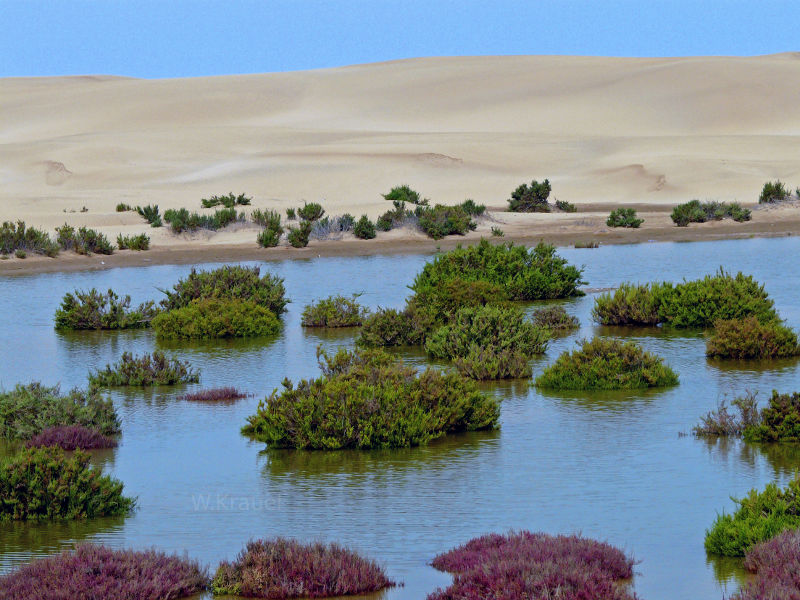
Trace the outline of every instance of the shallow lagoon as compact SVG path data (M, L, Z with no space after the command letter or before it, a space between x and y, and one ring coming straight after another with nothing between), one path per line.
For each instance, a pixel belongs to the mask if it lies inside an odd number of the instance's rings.
M134 302L161 297L158 288L168 288L190 269L186 266L162 266L0 279L0 383L6 388L29 380L84 386L87 373L117 359L124 350L143 352L161 347L201 368L201 387L235 385L255 396L230 404L205 405L178 400L188 387L113 392L124 426L119 448L95 454L95 461L124 481L127 493L139 497L139 509L132 517L67 524L0 524L0 571L84 539L120 547L151 547L189 554L214 568L220 559L233 558L249 538L281 535L343 542L384 563L390 575L406 584L383 595L385 599L419 599L450 578L425 565L433 556L482 533L513 528L582 534L610 541L639 559L634 587L645 600L717 599L736 590L737 561L708 561L702 545L703 534L721 508L731 509L730 497L775 480L784 482L800 464L800 449L783 446L755 448L736 441L712 444L678 434L687 431L720 400L753 388L765 400L771 390L800 391L800 361L755 362L708 361L701 332L600 328L589 321L594 294L564 302L565 309L581 318L581 331L556 341L534 367L534 374L577 340L595 333L624 336L663 356L681 375L679 388L641 393L540 394L523 380L486 385L502 399L501 431L449 437L422 448L392 451L321 453L271 451L240 436L239 429L260 399L287 377L295 379L317 375L315 348L351 345L356 330L323 331L300 328L300 312L306 303L331 294L361 292L361 302L371 307L401 307L409 285L428 257L388 256L262 263L262 268L284 277L290 303L282 335L273 340L158 344L150 331L60 334L52 330L53 314L64 292L92 286L131 294ZM722 267L751 274L764 283L789 326L800 328L800 271L789 266L800 249L798 238L560 249L571 262L584 265L588 289L613 287L624 281L695 278ZM417 365L427 362L423 353L406 351L403 358Z

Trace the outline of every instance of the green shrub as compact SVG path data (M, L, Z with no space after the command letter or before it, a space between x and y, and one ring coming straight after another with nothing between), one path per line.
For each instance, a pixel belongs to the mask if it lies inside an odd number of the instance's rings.
M197 271L194 267L188 276L175 284L172 291L164 291L166 297L161 303L164 310L171 310L187 306L194 300L211 298L237 300L248 300L266 308L279 317L285 311L286 301L283 279L268 273L260 277L260 268L256 266L252 267L226 265L210 271Z
M486 206L482 204L476 204L473 199L468 199L457 206L460 208L466 213L470 216L482 216L486 211Z
M129 514L134 509L136 500L122 496L123 485L120 481L101 474L100 470L91 467L89 454L77 450L69 456L58 447L23 449L17 454L0 461L0 521L23 520L36 521L91 518Z
M360 305L355 299L337 295L324 299L306 306L302 313L301 324L306 327L347 327L360 326L367 315L369 311Z
M599 242L595 241L579 241L574 243L574 247L577 249L594 249L599 247Z
M16 224L11 222L3 222L0 232L0 254L6 255L19 250L28 251L45 255L51 257L55 257L59 251L59 244L53 242L47 232L31 227L27 227L24 221L19 220Z
M121 299L111 288L104 294L93 288L86 292L78 290L74 292L65 294L60 307L55 311L55 329L87 330L141 328L149 326L151 320L157 312L153 302L149 301L141 304L134 310L130 309L131 300L129 295Z
M119 249L127 249L139 251L144 251L149 250L150 237L143 233L138 235L124 236L120 233L117 237L117 245Z
M706 356L740 359L788 357L800 354L800 350L796 333L779 322L773 321L762 323L754 316L741 319L718 320L714 324L714 328L708 336L706 342Z
M414 213L405 209L405 203L401 201L393 201L394 208L386 212L376 220L376 228L382 231L388 231L395 227L402 226ZM427 209L427 205L421 205L416 208L418 216L421 210Z
M800 528L800 480L796 477L782 490L774 483L768 484L762 493L753 488L743 499L732 499L739 506L732 515L724 513L720 514L706 533L704 543L706 551L710 554L728 556L742 556L755 544L770 539L786 530Z
M532 373L528 358L524 353L511 349L498 351L494 348L483 348L473 347L465 357L456 357L453 362L457 370L462 376L479 381L518 378L529 378Z
M504 234L503 230L497 227L493 226L491 229L491 235L495 237L504 237L505 234Z
M355 223L355 217L349 213L345 213L338 218L339 231L345 232L353 230Z
M579 322L577 318L568 314L564 308L560 306L552 306L536 310L532 316L533 324L538 327L550 330L552 332L565 332L577 329L579 328Z
M555 299L583 295L577 287L585 282L581 279L582 269L569 265L566 260L556 254L554 246L541 243L531 250L511 243L494 245L482 239L479 244L465 248L460 247L437 256L433 261L426 264L423 270L416 278L411 289L418 293L427 288L440 287L450 280L459 279L466 281L481 280L501 286L511 300Z
M792 194L780 180L773 181L775 182L769 181L764 184L758 200L759 204L779 202L789 199Z
M286 210L286 214L287 220L292 220L296 219L296 212L295 208L287 208Z
M240 194L236 197L231 191L229 194L221 196L212 196L207 199L201 199L201 206L204 208L210 208L221 205L227 208L232 208L238 205L250 205L251 199L244 194Z
M550 212L550 208L548 204L548 198L551 191L551 185L548 179L540 183L535 180L532 181L530 185L524 183L520 185L511 193L511 197L508 201L509 205L509 210L513 212Z
M724 399L719 403L717 409L706 414L701 420L700 424L694 427L692 431L695 436L702 437L742 436L746 430L759 425L761 421L761 417L757 407L756 395L749 392L742 397L735 398L731 404L738 411L739 415L731 414Z
M15 254L15 257L21 259L25 259L27 256L27 252L21 249L17 249L14 254Z
M612 211L607 219L606 223L607 227L638 228L644 220L637 218L635 209L631 208L619 208Z
M686 226L690 223L696 222L701 223L714 220L721 220L727 217L731 218L737 222L749 221L751 218L751 214L750 210L743 208L739 203L709 202L701 203L699 200L695 199L687 203L681 204L675 207L671 214L672 221L678 226Z
M309 203L304 202L304 206L296 210L300 219L311 222L321 219L324 215L325 211L320 204L315 202Z
M311 380L302 380L296 387L286 380L282 391L277 390L260 402L256 414L248 418L248 423L242 430L244 434L273 448L335 449L354 448L362 449L404 447L422 445L445 434L493 428L498 424L499 408L495 398L478 391L473 383L455 373L443 373L429 369L420 374L380 350L357 350L352 352L342 349L332 358L319 350L322 377Z
M62 249L66 250L72 248L77 254L88 255L94 253L108 255L113 254L113 247L105 235L94 230L82 227L76 231L71 227L66 224L62 227L57 229L58 237L58 242Z
M133 207L128 204L124 203L118 203L116 206L116 212L124 212L133 211L134 209Z
M467 231L475 229L475 222L471 220L469 213L459 206L451 207L437 204L433 207L420 207L417 213L420 227L425 234L434 239L440 239L448 235L464 235Z
M213 231L219 230L236 221L245 221L245 213L237 213L236 208L226 208L217 210L211 215L202 215L196 212L190 213L185 207L177 210L171 209L164 212L164 221L169 224L173 232L178 233L186 231L195 231L199 229L205 229Z
M418 205L428 205L428 199L420 200L420 195L414 190L407 185L402 185L391 188L390 192L382 195L384 199L396 202L408 203Z
M584 341L580 349L564 353L536 379L536 387L561 390L592 390L637 389L678 385L678 376L663 361L660 357L644 351L638 344L611 339L596 338L590 341Z
M137 213L141 216L153 227L162 227L162 219L160 214L158 205L148 205L146 206L137 206L136 209Z
M278 246L283 230L282 228L278 230L270 229L264 230L257 235L257 242L260 247L268 248Z
M150 355L134 356L129 352L124 352L120 360L114 365L106 365L105 369L89 375L90 386L98 387L170 385L185 383L198 383L200 373L192 369L188 362L182 362L176 359L169 359L162 351L155 351Z
M773 390L768 406L762 409L758 415L758 421L752 420L746 424L741 432L747 442L790 442L795 443L800 442L800 396L797 392L790 394L781 394Z
M603 294L596 299L592 317L598 322L605 325L652 325L664 323L677 327L706 327L718 320L742 319L753 315L763 322L777 320L777 315L764 287L751 277L739 273L734 277L721 269L716 275L708 275L702 279L674 284L666 282L641 285L623 284L612 294Z
M356 237L360 239L374 239L376 235L375 225L371 221L366 215L362 215L358 221L354 224L353 232Z
M267 229L282 230L281 223L281 216L277 211L266 209L265 210L257 209L251 213L250 217L252 222Z
M111 400L103 397L95 390L83 391L74 389L65 395L61 394L59 386L49 387L36 382L26 385L18 385L12 390L0 393L0 436L7 439L18 440L27 440L51 427L76 425L97 431L104 435L114 435L120 433L120 422Z
M303 220L298 227L289 226L288 231L288 240L291 246L295 248L302 248L308 245L310 236L313 226L312 221Z
M418 345L423 343L426 330L419 325L415 318L415 313L407 308L401 311L394 309L379 309L364 319L360 334L356 341L358 345L368 347L391 346Z
M263 306L247 300L235 300L211 298L195 300L187 306L158 314L151 323L157 337L171 339L202 339L236 337L251 337L270 336L280 332L280 323L275 314Z
M418 312L425 312L432 323L442 324L451 319L458 310L465 307L479 307L492 304L499 305L507 305L508 294L503 287L494 283L479 280L473 281L466 281L457 278L449 280L438 286L425 286L408 301L408 306Z
M577 213L577 208L574 204L567 201L563 201L556 198L555 203L556 208L562 212L571 213Z

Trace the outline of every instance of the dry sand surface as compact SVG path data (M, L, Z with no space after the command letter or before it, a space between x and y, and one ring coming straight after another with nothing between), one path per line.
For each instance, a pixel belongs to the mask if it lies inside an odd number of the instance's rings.
M303 72L163 80L144 80L105 76L0 79L0 220L19 220L51 230L65 222L97 228L113 239L119 233L149 233L154 249L141 255L125 252L109 257L7 260L0 271L72 268L139 262L194 262L205 259L433 249L437 244L410 230L392 231L372 241L313 242L305 251L256 249L254 226L235 226L224 232L175 236L167 228L151 229L134 213L115 213L117 202L199 210L199 198L231 191L253 196L253 208L284 208L319 200L330 214L378 215L391 206L379 196L393 185L407 183L435 202L454 203L469 197L490 207L491 214L469 238L485 235L497 224L513 239L548 239L561 243L592 238L604 243L800 233L800 208L793 205L755 212L751 224L717 223L678 229L668 219L669 206L695 198L753 203L764 181L780 178L795 187L800 184L800 53L756 57L638 58L545 57L534 56L427 58ZM503 212L506 197L520 182L548 177L553 185L553 196L579 205L578 214L518 215ZM610 207L635 204L646 221L641 231L610 231L603 223Z

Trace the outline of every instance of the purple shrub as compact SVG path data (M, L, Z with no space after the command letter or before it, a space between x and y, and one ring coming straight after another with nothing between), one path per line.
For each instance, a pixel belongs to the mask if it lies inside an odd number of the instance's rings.
M430 594L427 600L478 600L482 599L503 600L554 598L565 600L635 600L636 596L618 582L632 577L634 561L619 550L608 544L577 536L557 536L523 531L506 535L491 534L474 539L462 546L436 557L432 563L433 568L455 574L453 584Z
M117 442L113 439L102 434L96 430L77 425L57 426L47 428L31 438L25 445L29 448L33 447L56 446L64 450L112 448L117 446Z
M0 600L109 600L151 600L174 599L188 596L206 589L208 581L207 571L196 562L150 550L146 551L114 550L101 546L86 544L50 557L34 561L5 576L0 576Z
M223 387L219 388L206 389L186 394L182 396L182 400L193 401L208 402L231 401L247 397L249 395L233 387Z
M753 546L746 554L744 565L747 570L756 574L754 578L748 581L731 600L800 600L800 531L788 530L767 541Z
M257 598L268 598L276 600L302 597L317 598L340 596L373 592L396 585L386 575L378 564L336 544L313 543L305 545L289 539L277 538L273 540L262 540L250 541L234 562L221 562L212 582L212 589L215 594L229 594Z

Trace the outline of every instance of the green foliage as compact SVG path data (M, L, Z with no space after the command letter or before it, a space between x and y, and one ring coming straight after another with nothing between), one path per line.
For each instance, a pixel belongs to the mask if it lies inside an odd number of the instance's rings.
M256 266L252 267L226 265L210 271L197 271L194 267L188 276L175 284L172 291L164 291L167 297L160 303L165 310L171 310L187 306L194 300L211 298L237 300L247 300L263 306L279 317L282 314L288 301L284 297L285 291L283 279L268 273L260 277L260 268Z
M583 295L577 288L585 282L581 279L582 269L569 265L566 260L556 254L554 246L541 243L531 250L513 243L494 245L482 239L479 244L465 248L459 247L449 252L438 255L433 261L426 264L423 270L416 278L411 289L418 293L428 288L442 287L448 280L459 279L466 281L481 280L501 286L511 300L555 299Z
M405 202L396 200L393 202L394 208L386 212L377 219L376 224L377 229L384 231L388 231L395 227L401 226L407 219L411 217L413 213L405 209ZM425 205L417 206L417 214L426 207Z
M60 448L47 447L26 449L0 462L0 521L21 520L39 521L69 519L80 519L129 514L135 506L135 500L122 496L123 484L118 480L102 475L100 471L91 467L89 455L79 450L69 456Z
M638 344L611 339L596 338L590 341L584 341L580 349L564 353L535 380L536 386L541 388L561 390L592 390L637 389L678 385L678 375L664 364L661 358L645 351Z
M432 323L442 324L451 319L459 309L467 307L480 307L491 304L500 305L506 305L508 300L508 294L504 288L497 284L481 280L467 281L458 278L448 280L439 286L425 286L409 300L408 306L419 312L425 312Z
M56 229L57 237L57 242L63 250L73 249L77 254L88 255L94 253L108 255L113 254L113 247L105 235L94 230L82 227L77 230L65 223L62 227Z
M201 199L201 206L204 208L212 208L216 206L221 205L228 209L238 205L250 205L252 199L243 194L236 196L231 192L229 194L221 196L212 196L207 199Z
M339 229L344 232L353 230L355 223L355 217L349 213L345 213L338 218Z
M773 182L771 181L765 182L758 200L759 204L780 202L790 198L791 193L787 188L779 179Z
M368 314L368 310L363 307L353 298L338 295L320 300L305 307L302 313L301 324L306 327L347 327L360 326Z
M482 216L486 210L486 206L482 204L476 204L473 199L468 199L457 206L460 208L466 213L470 216Z
M295 248L302 248L308 245L311 232L313 228L313 223L307 220L303 220L298 227L289 226L288 230L288 240L291 246Z
M325 211L320 204L315 202L309 203L304 202L304 206L296 210L300 219L311 222L321 219L324 215Z
M31 227L27 227L24 221L19 220L16 224L11 222L3 222L0 232L0 254L9 254L18 250L27 251L45 255L51 257L55 257L59 251L59 245L53 242L47 232Z
M606 223L607 227L638 228L644 220L637 218L635 209L631 208L619 208L612 211L607 219Z
M391 188L390 192L386 194L382 194L383 198L395 202L408 203L418 205L428 205L428 199L421 200L418 193L407 185L402 185Z
M296 219L296 212L295 208L287 208L286 210L286 214L287 220L292 220Z
M394 309L379 309L364 319L361 331L357 341L358 345L367 347L390 346L418 345L423 344L426 328L420 326L416 318L416 313L408 308L401 311Z
M494 225L491 229L491 235L495 237L504 237L505 234L504 234L503 230L495 226Z
M751 220L751 210L743 208L739 203L729 203L711 201L702 203L699 200L695 199L687 203L681 204L675 207L671 214L672 221L678 226L684 227L693 222L701 223L716 220L721 220L727 217L731 218L738 223Z
M368 215L362 215L358 221L354 224L353 232L356 237L360 239L374 239L376 236L375 226L367 216Z
M124 203L118 203L116 206L116 212L124 212L133 211L134 209L133 207L128 204Z
M454 358L454 364L457 370L462 376L479 381L518 378L529 378L532 373L528 358L524 353L511 349L497 351L496 348L480 348L474 345L466 356Z
M451 207L438 204L433 207L418 207L417 214L420 227L428 236L434 239L440 239L448 235L464 235L467 231L475 229L475 222L471 220L470 215L460 206Z
M144 251L149 250L150 237L143 233L142 234L136 235L124 236L120 233L117 237L117 245L120 250L127 249L139 251Z
M59 386L49 387L35 381L27 385L18 385L12 390L0 393L0 436L7 439L18 440L27 440L51 427L77 425L97 431L104 435L114 435L120 433L120 422L111 400L103 397L95 390L83 391L75 389L62 396Z
M721 401L716 410L710 412L701 418L701 423L692 429L694 436L703 437L742 436L745 431L759 425L761 421L761 417L757 407L756 395L749 392L744 396L733 399L732 406L739 412L738 416L730 412L725 401Z
M749 423L744 427L742 433L747 442L790 442L795 443L800 442L800 396L797 392L790 394L781 394L773 390L768 406L760 411L758 421Z
M577 208L574 204L567 201L563 201L558 199L555 200L555 205L558 210L562 212L569 213L577 213Z
M237 213L236 208L226 208L217 210L211 215L206 215L195 212L191 213L185 208L177 209L170 209L165 211L163 219L170 225L173 232L178 233L186 231L195 231L199 229L205 229L213 231L219 230L236 221L244 221L246 217L244 213Z
M494 398L478 391L473 383L455 373L443 373L429 369L420 374L380 350L357 350L352 352L342 349L332 358L318 350L323 375L318 379L300 381L297 387L287 380L282 391L277 390L260 402L256 414L250 417L242 433L275 448L333 449L356 448L392 448L422 445L444 434L494 428L499 416L499 406Z
M257 235L256 240L259 246L266 248L278 246L282 232L283 232L282 228L278 230L270 229L265 229Z
M170 359L162 351L155 351L150 355L134 356L129 352L124 352L120 360L114 365L106 365L105 369L89 375L90 386L97 387L172 385L186 383L197 383L199 379L199 372L191 368L188 362L182 362L176 359Z
M149 301L141 304L134 310L130 310L131 300L129 295L121 299L111 288L104 294L93 288L86 292L78 290L65 295L60 306L55 313L55 329L87 330L141 328L149 326L151 320L157 312L153 302Z
M531 317L534 325L541 328L547 329L554 333L568 332L579 328L579 322L577 318L567 313L563 307L559 306L552 306L536 310Z
M277 211L268 209L263 210L257 209L251 213L250 217L252 222L267 229L277 230L281 229L281 216Z
M706 327L718 320L742 319L753 315L763 322L777 320L777 315L764 287L752 278L739 272L735 277L721 269L716 275L708 275L702 279L674 284L666 282L641 285L623 284L612 294L603 294L597 298L593 310L593 318L603 325L652 325L664 323L677 327Z
M162 219L160 214L158 205L148 205L146 206L137 206L136 209L137 213L141 216L153 227L162 227Z
M21 249L17 249L14 253L16 258L23 259L27 257L27 252Z
M731 498L739 506L733 514L720 514L706 533L704 543L706 551L710 554L728 556L743 556L753 545L772 538L785 530L800 528L800 480L796 477L782 490L774 483L768 484L762 493L753 488L746 497L739 499Z
M574 243L574 248L579 249L583 248L586 249L591 249L598 248L600 244L596 241L579 241Z
M551 191L551 185L548 179L540 183L535 180L532 181L530 185L524 183L520 185L512 192L509 201L509 210L513 212L550 212L550 208L548 204L548 198Z
M755 316L739 319L718 320L714 324L714 328L708 336L706 342L706 356L740 359L788 357L800 354L800 349L796 333L789 328L777 321L760 322Z
M152 321L152 326L158 338L177 339L206 339L215 338L272 336L280 331L280 321L268 308L247 300L210 298L194 300L187 306L158 314Z

